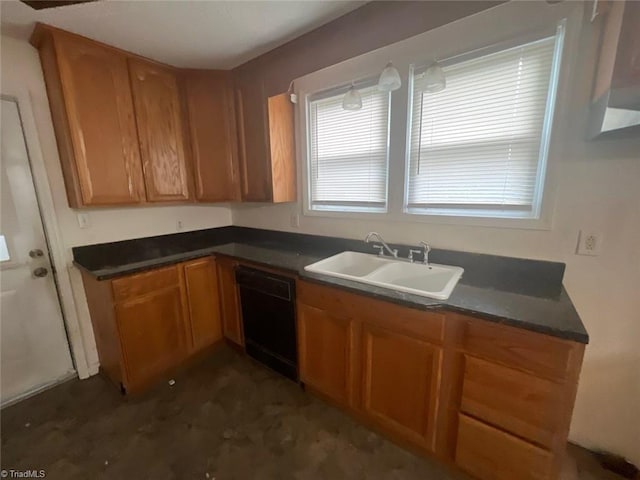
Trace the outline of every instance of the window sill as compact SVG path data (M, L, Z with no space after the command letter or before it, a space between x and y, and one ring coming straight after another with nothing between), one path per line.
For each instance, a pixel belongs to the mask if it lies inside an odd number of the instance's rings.
M550 218L543 217L539 218L507 218L472 216L435 215L431 214L370 212L322 211L304 209L303 216L312 217L319 217L339 219L364 220L382 222L388 222L410 224L424 224L462 226L535 230L550 230L552 226Z

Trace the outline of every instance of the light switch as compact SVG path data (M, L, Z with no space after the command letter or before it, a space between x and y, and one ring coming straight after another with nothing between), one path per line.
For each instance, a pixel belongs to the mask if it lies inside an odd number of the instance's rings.
M90 227L91 225L90 217L88 213L79 213L78 212L77 217L78 224L81 229L85 229Z

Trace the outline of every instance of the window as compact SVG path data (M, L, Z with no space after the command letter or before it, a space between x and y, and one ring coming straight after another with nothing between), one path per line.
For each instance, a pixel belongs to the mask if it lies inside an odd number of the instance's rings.
M0 235L0 262L9 261L10 257L7 244L4 235Z
M309 210L375 212L385 212L387 208L387 188L390 93L378 91L376 83L369 82L364 84L356 85L362 98L363 109L355 111L344 110L341 103L349 86L312 95L307 100L308 121L307 130L308 158Z
M562 33L561 28L557 35L512 48L443 65L448 85L442 92L426 94L420 80L425 69L415 69L411 75L410 122L405 208L408 213L444 215L525 218L539 218L550 124L552 117Z

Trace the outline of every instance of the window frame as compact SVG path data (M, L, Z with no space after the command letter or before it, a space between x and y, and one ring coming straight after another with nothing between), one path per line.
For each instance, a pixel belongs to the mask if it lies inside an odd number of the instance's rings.
M305 121L305 184L305 208L310 212L343 213L375 214L386 214L389 210L389 191L391 114L392 96L390 91L387 95L387 106L386 147L384 174L384 192L385 198L384 205L379 207L370 207L358 205L349 206L337 201L334 209L327 205L323 208L313 208L313 202L312 198L313 192L311 169L312 156L311 151L312 138L310 134L311 128L311 110L310 105L314 100L331 98L343 95L354 85L358 89L370 88L377 84L377 77L370 76L359 80L339 85L306 94L304 99Z
M412 63L409 67L407 82L407 122L405 156L405 174L403 190L403 214L418 217L467 218L481 219L541 221L544 199L546 194L545 190L551 133L554 122L558 88L562 67L567 21L564 17L557 24L554 32L546 31L522 36L476 49L444 59L439 62L443 68L497 53L553 38L554 42L552 61L540 142L534 191L531 210L505 209L501 211L497 209L472 207L467 208L423 207L411 207L409 203L411 174L411 154L414 75L416 71L424 70L428 67L427 63Z

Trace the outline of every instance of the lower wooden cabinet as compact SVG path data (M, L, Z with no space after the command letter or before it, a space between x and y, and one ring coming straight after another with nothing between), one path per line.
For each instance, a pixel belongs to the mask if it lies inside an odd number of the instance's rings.
M462 327L459 342L454 345L463 357L463 367L456 378L461 385L455 456L455 463L471 475L481 480L520 478L524 480L557 479L566 453L566 444L584 350L583 344L461 315L451 315L452 321L460 321Z
M305 304L299 304L297 312L298 318L298 349L300 376L302 381L338 403L346 405L352 405L353 401L354 361L353 346L354 337L353 330L353 322L347 318L335 316L328 312Z
M217 342L222 338L222 334L215 262L212 258L204 258L101 282L83 271L83 280L96 341L102 371L125 392L138 392L184 362L193 354Z
M298 282L298 327L300 376L303 382L322 394L353 411L395 438L432 452L434 448L437 406L438 402L442 348L435 342L426 339L440 339L440 319L427 312L425 318L419 318L416 311L364 298L338 290L302 282Z
M218 276L214 258L207 257L186 263L183 267L189 317L187 332L190 351L200 350L222 339L221 307L218 292Z
M395 305L337 289L297 280L297 322L300 378L305 384L395 440L455 464L478 480L556 480L563 458L585 345L451 312L425 311ZM199 351L224 337L241 346L244 342L234 258L202 258L104 282L82 273L102 368L106 375L128 392L142 389Z
M181 288L180 283L137 296L128 297L115 305L115 315L121 344L126 386L144 384L149 379L153 379L171 367L176 365L186 358L187 350L184 327L185 319L183 308ZM143 276L165 275L166 269L149 274ZM144 281L141 277L135 281Z
M556 480L564 457L567 437L584 348L582 344L450 312L416 310L308 282L299 281L297 286L300 365L300 375L303 382L395 440L454 464L478 480Z
M384 428L403 438L433 451L435 434L435 413L440 377L441 348L404 334L369 326L363 318L362 337L362 356L361 360L362 376L362 409L365 414Z
M244 342L241 318L241 314L238 289L235 277L235 269L239 262L229 258L220 258L216 261L218 265L219 291L221 305L222 323L222 329L224 337L238 345L243 346Z

